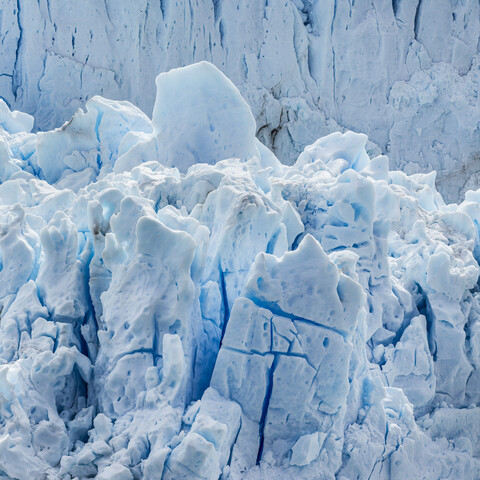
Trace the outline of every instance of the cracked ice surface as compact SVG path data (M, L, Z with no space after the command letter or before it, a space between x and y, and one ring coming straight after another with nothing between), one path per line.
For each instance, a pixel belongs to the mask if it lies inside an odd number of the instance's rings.
M256 120L257 136L285 163L293 163L303 148L322 136L343 128L368 133L372 144L367 149L389 155L392 167L400 168L410 174L437 170L439 188L447 201L456 201L479 182L480 108L478 90L480 82L480 8L478 0L356 0L267 0L244 1L238 0L160 0L85 0L78 2L59 0L2 0L0 23L2 54L0 61L0 95L11 107L34 115L37 129L51 129L62 124L93 95L130 100L150 116L155 100L155 78L158 73L204 60L214 63L237 85L251 107Z
M60 129L33 134L31 116L0 107L0 479L224 479L477 479L480 475L480 295L478 289L480 249L480 192L468 191L464 203L446 205L435 188L435 173L410 175L389 169L387 156L368 157L365 135L350 132L330 134L307 147L292 166L285 166L255 138L255 120L235 86L210 64L200 63L158 76L159 90L152 120L131 104L95 97Z

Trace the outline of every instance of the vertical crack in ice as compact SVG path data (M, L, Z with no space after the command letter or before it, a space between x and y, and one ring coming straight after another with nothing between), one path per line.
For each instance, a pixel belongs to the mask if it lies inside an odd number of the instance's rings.
M214 19L214 23L216 24L220 17L221 11L221 0L212 0L213 6Z
M392 0L392 8L394 15L394 16L396 20L397 16L399 8L401 1L402 0Z
M219 267L220 290L221 290L222 301L224 310L223 321L221 325L221 336L219 344L219 349L222 344L230 314L229 306L224 273L221 267Z
M273 383L275 370L277 366L278 359L278 355L275 355L272 364L269 369L268 374L267 382L266 391L262 408L262 413L259 425L259 435L260 439L258 452L257 456L256 465L259 465L262 458L264 443L264 436L265 424L272 393L273 389Z
M102 167L101 150L101 145L99 129L104 113L103 111L98 111L95 126L94 128L96 136L97 142L97 166L99 170L99 172Z
M421 296L421 298L417 305L417 308L420 314L424 315L426 319L427 336L429 349L434 361L436 361L437 355L437 350L435 328L435 316L430 305L427 294L423 290L421 286L417 284L418 292Z
M97 332L98 330L98 323L96 317L95 309L93 303L91 295L89 282L90 282L89 268L91 261L93 257L93 251L85 264L84 285L87 303L87 307L83 325L87 320L90 314L95 326ZM88 351L84 337L80 334L79 336L81 341L82 349L81 353L88 357L94 362L95 359L90 358Z
M21 67L21 59L20 55L21 49L23 42L23 28L21 18L21 0L17 0L17 10L16 8L17 22L19 33L15 54L15 58L12 81L12 89L16 102L18 99L18 90L22 83L21 74L22 76Z
M331 23L330 33L330 37L332 56L332 65L333 87L332 96L334 105L337 110L336 87L336 56L334 43L333 39L334 25L337 9L337 0L334 1L332 20Z
M50 0L46 0L47 11L49 18L50 23L52 23L52 17L51 13Z
M422 0L418 0L418 3L415 11L414 20L414 37L418 42L418 37L420 25L420 20L421 10Z
M240 432L242 428L242 418L240 417L239 425L236 433L232 443L230 447L229 457L227 461L226 465L231 466L231 464L233 456L233 452L239 436Z

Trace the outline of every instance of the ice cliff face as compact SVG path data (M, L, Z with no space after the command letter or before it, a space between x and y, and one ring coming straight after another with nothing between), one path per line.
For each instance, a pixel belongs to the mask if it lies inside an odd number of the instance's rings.
M480 475L480 297L478 286L480 247L480 192L469 191L463 204L446 206L435 187L435 175L411 175L389 170L387 156L368 157L365 134L334 133L308 146L292 166L285 166L255 138L255 120L236 88L213 65L202 63L160 75L152 121L131 104L95 97L59 130L30 134L33 118L0 105L0 307L0 478L5 479L265 479L477 479Z
M150 0L66 2L62 0L3 0L1 20L0 94L10 106L35 115L37 129L58 127L92 96L99 93L113 99L129 99L150 116L155 98L155 76L160 72L202 60L213 62L237 85L254 112L258 137L286 163L293 163L305 146L341 127L369 134L370 138L380 148L368 147L371 152L388 154L393 166L409 173L437 171L440 190L448 201L457 201L464 192L478 184L480 129L480 59L479 55L480 9L478 0L372 0L334 0L326 1L296 0L236 1Z

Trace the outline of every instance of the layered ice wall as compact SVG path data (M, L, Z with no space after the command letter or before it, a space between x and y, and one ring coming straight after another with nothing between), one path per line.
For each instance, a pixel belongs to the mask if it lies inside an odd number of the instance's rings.
M468 191L464 203L446 205L435 189L435 174L411 175L389 170L387 156L368 157L365 134L334 133L306 147L293 166L285 166L255 138L255 121L236 87L211 64L201 63L162 74L157 79L158 93L152 121L131 104L95 97L60 129L32 135L33 118L0 104L0 479L201 480L234 479L478 479L480 475L480 296L478 286L480 247L480 191Z
M158 72L204 60L213 62L236 84L250 105L256 120L257 136L286 163L293 163L305 146L340 127L368 133L378 151L389 155L393 167L412 173L437 169L439 189L448 201L457 201L462 193L477 185L480 137L479 66L480 7L477 0L395 0L391 2L358 0L260 0L250 1L216 0L106 1L22 0L14 1L2 0L0 22L2 53L0 60L0 94L10 106L35 115L37 130L58 127L94 94L132 101L150 116L155 98L155 77Z

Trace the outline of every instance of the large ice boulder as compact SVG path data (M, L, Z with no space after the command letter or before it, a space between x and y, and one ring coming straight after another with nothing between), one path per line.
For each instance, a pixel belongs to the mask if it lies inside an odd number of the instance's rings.
M157 93L153 113L152 121L159 151L159 159L165 166L174 166L184 173L192 165L198 163L214 164L227 158L237 158L244 160L260 155L255 144L255 135L256 129L255 120L248 105L232 82L219 70L213 65L207 62L200 62L184 68L175 69L159 75L156 80Z

